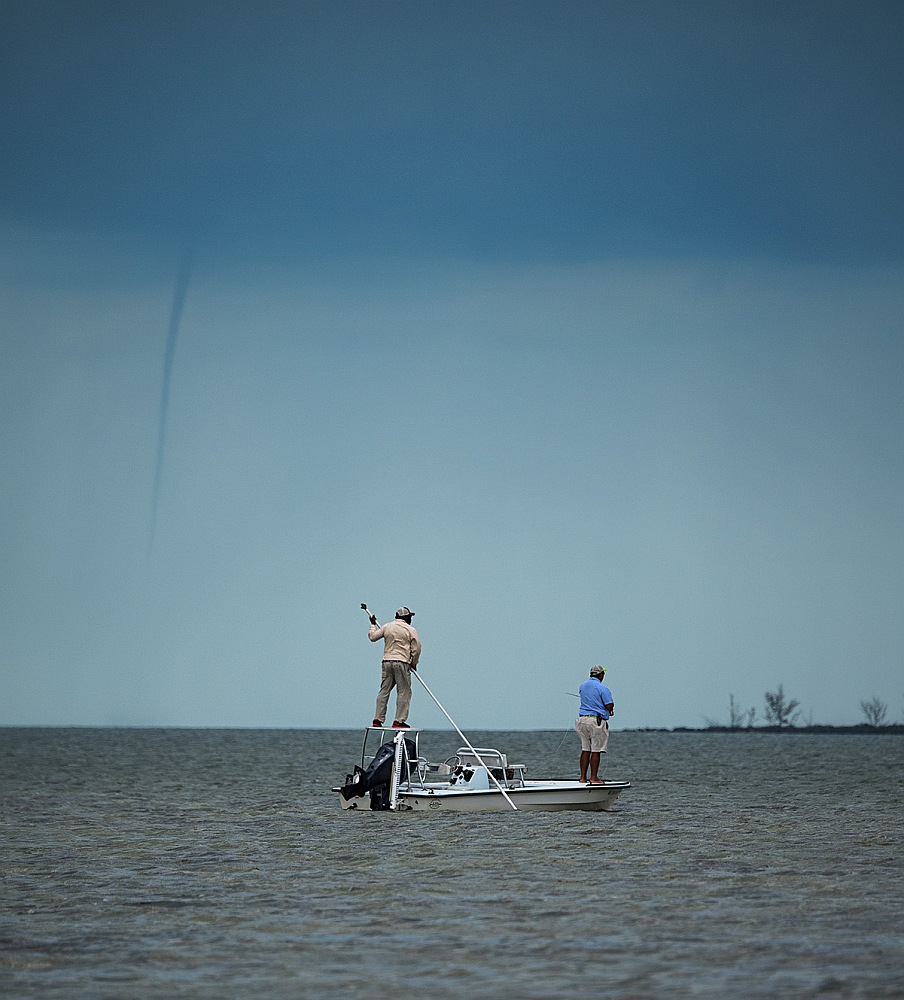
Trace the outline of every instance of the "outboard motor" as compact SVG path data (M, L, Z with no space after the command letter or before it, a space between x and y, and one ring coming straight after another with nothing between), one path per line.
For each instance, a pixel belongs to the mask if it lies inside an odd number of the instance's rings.
M392 775L395 752L395 742L387 742L381 746L368 767L364 769L356 765L353 775L348 776L345 785L341 790L342 797L347 801L354 797L361 797L370 792L371 810L389 810L389 787ZM413 740L404 739L405 754L403 758L403 779L408 777L410 763L418 758Z

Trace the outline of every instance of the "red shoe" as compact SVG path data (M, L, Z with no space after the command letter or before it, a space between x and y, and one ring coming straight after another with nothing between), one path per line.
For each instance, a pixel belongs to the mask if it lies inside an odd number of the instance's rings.
M391 728L402 729L408 729L410 728L405 722L394 721Z
M382 728L382 721L379 719L375 718L372 723L372 727Z

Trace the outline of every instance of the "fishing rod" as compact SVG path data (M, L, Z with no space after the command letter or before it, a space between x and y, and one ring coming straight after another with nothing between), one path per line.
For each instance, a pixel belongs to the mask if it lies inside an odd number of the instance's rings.
M488 774L512 809L518 811L517 807L493 773L491 768L482 758L440 702L420 675L417 668L409 670L418 680L470 750L485 768ZM369 610L366 604L362 602L361 607L369 617L372 623L378 625L376 618Z

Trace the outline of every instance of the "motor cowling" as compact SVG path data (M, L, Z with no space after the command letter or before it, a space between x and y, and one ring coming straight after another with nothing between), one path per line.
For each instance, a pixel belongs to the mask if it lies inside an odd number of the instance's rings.
M387 742L381 746L365 770L356 764L354 774L347 776L346 783L340 791L343 797L347 801L354 797L362 797L370 792L372 810L389 809L389 786L392 775L395 752L395 742ZM404 739L402 778L407 779L411 765L417 758L416 748L412 740Z

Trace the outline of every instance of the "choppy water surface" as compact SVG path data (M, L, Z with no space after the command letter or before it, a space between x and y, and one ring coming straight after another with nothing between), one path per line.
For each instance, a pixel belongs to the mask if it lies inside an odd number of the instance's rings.
M342 812L328 788L342 779L360 752L359 733L305 731L0 729L2 872L0 887L0 994L6 998L389 997L404 991L431 998L648 997L901 997L904 993L902 872L904 736L727 733L613 733L608 774L634 782L613 813L451 815ZM468 733L474 745L498 746L539 776L573 776L579 747L574 733ZM422 751L441 759L461 742L452 732L423 734Z

